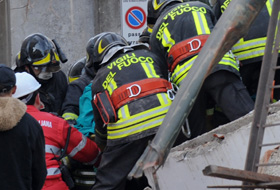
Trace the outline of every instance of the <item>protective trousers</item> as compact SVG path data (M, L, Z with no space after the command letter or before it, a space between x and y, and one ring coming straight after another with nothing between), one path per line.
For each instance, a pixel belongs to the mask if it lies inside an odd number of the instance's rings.
M127 181L127 176L134 166L137 161L140 157L146 148L149 142L153 139L154 135L127 143L114 146L107 146L103 152L101 162L97 170L96 177L96 182L91 190L141 190L148 186L148 184L146 180L142 178L140 182L136 179L133 181Z
M220 70L208 76L205 80L199 93L197 97L194 105L188 117L192 135L191 138L198 136L206 132L206 114L207 104L211 101L220 108L230 122L241 117L245 115L251 111L254 107L254 103L249 94L245 86L237 75L227 71Z
M259 62L255 62L244 65L241 64L240 71L241 76L244 84L247 88L249 93L253 100L255 100L257 92L258 84L261 70L262 62L263 61L257 61ZM280 83L280 71L278 68L275 73L274 80L274 85L279 85ZM274 89L274 94L273 99L277 101L280 100L280 89ZM278 58L277 65L278 67L280 64L280 58Z

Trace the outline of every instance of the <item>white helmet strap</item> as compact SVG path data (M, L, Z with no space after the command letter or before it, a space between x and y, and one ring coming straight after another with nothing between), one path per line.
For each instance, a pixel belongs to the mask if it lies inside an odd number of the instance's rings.
M34 93L33 92L29 94L26 98L20 99L24 104L27 104L30 99L32 98Z

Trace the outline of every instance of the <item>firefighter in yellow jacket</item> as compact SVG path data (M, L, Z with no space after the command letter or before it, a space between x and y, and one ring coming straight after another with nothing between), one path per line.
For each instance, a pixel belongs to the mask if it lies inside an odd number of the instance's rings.
M240 72L243 81L248 90L251 96L255 101L259 79L262 61L265 50L267 34L268 26L270 17L272 10L273 0L267 0L265 5L260 12L250 27L248 33L235 44L232 49L233 53L236 55L240 62ZM210 4L212 4L215 16L219 19L222 14L227 8L231 1L232 0L209 0ZM276 73L274 78L275 82L275 86L280 84L280 71L276 69ZM280 99L280 89L274 89L274 97L275 101ZM278 56L278 66L280 63L280 53Z
M99 145L103 142L108 142L102 155L101 162L96 175L96 182L92 189L97 190L120 189L126 189L126 179L128 174L147 146L149 140L151 140L161 124L169 108L174 97L175 89L168 79L167 66L162 58L158 57L148 50L147 46L141 44L129 46L126 40L121 36L115 33L109 32L104 32L96 41L93 54L94 58L94 66L97 72L96 76L92 82L93 106L94 117L96 126L95 127L96 141ZM130 189L144 189L139 183Z
M211 8L206 4L198 1L184 2L177 0L148 0L148 17L147 21L149 27L154 28L150 38L151 51L165 59L170 72L170 81L180 86L183 80L187 75L199 53L214 27L216 20ZM231 52L228 52L214 68L205 81L198 95L195 103L188 117L192 135L191 139L206 132L206 125L205 114L208 102L212 102L221 108L230 122L250 112L253 108L254 104L240 78L239 70L239 66Z

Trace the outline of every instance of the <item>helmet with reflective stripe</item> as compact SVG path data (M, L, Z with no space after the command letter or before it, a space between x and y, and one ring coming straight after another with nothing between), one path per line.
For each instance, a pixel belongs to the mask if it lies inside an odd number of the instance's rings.
M148 12L147 17L147 24L151 26L155 24L158 18L166 6L176 2L182 3L182 0L148 0L147 8Z
M37 80L30 74L26 72L18 72L20 73L15 73L16 79L16 87L17 85L16 91L12 96L15 98L20 98L32 93L39 89L41 86Z
M151 29L148 25L143 31L139 37L139 38L138 42L142 43L146 43L149 44L149 42L150 36L152 32L152 27Z
M105 33L101 33L100 37L97 40L94 46L93 57L93 61L94 67L96 71L99 69L102 62L109 50L116 46L127 46L129 45L127 41L126 41L124 37L116 33L112 32L103 32Z
M17 67L20 67L20 63L21 65L20 60L20 52L18 52L15 58L15 62Z
M89 39L86 46L86 54L87 52L86 61L86 65L87 67L91 67L93 64L93 57L94 47L95 43L97 40L103 33L99 33L101 34L98 34L95 36Z
M18 66L20 67L26 65L31 65L35 67L47 67L49 72L56 72L61 69L60 68L60 61L59 56L57 52L56 46L54 44L49 38L44 35L39 33L35 33L30 35L26 37L22 44L19 56L18 58L19 60Z
M70 67L68 74L68 82L70 83L79 78L80 78L80 77L84 71L84 69L86 62L86 57L83 58L79 60Z

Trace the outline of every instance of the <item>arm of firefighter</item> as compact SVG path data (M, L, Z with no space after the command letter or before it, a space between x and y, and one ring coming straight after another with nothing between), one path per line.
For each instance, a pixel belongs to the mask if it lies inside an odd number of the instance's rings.
M63 114L62 117L66 120L75 120L78 118L79 112L79 99L82 94L83 94L84 86L79 86L81 85L76 84L76 82L73 82L68 85L68 86L64 101L62 106L62 110Z
M93 102L92 107L93 105L93 110L95 125L95 141L98 145L101 150L103 151L107 143L107 128L104 124L103 120L102 120L98 110Z

